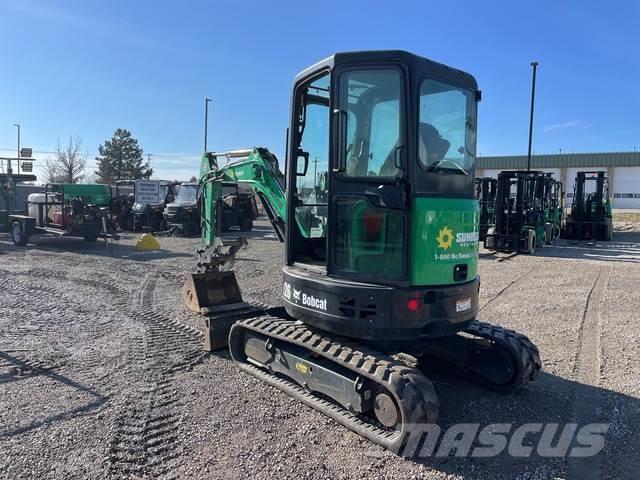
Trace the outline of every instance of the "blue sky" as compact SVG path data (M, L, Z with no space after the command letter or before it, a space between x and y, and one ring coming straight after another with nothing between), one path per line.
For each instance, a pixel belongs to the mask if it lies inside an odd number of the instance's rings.
M534 151L538 153L625 150L640 149L640 2L550 1L515 2L473 1L338 1L308 2L222 1L0 0L0 154L12 153L16 140L15 122L22 123L22 145L33 147L40 159L72 134L79 135L92 161L98 146L119 127L128 128L138 138L161 178L183 178L196 172L203 141L203 97L211 97L209 145L216 150L263 144L282 156L292 80L298 71L336 51L371 49L405 49L475 74L484 96L479 111L478 151L483 155L526 153L531 59L539 60Z

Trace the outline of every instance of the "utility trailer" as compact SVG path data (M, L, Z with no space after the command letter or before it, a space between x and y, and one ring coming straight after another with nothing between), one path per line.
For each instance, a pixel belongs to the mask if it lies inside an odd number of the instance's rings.
M495 225L495 201L497 185L497 179L490 177L480 177L475 179L475 187L476 197L479 201L480 214L479 233L479 240L484 241L488 229Z
M11 208L15 198L15 192L16 184L21 182L36 181L36 175L26 174L15 174L9 175L4 173L0 173L0 196L4 200L5 209L0 210L0 231L5 232L10 231L10 224L9 219L12 214L12 210Z
M99 238L116 237L110 230L108 208L87 202L94 198L85 187L94 187L94 185L52 184L47 184L43 193L31 193L26 201L23 215L9 215L10 231L13 243L18 246L25 246L32 235L41 234L52 234L57 236L78 237L90 242L95 241Z
M484 243L487 249L504 252L512 252L533 254L538 247L543 247L545 243L552 241L552 226L545 218L544 198L546 173L539 171L503 171L498 175L495 202L495 226L488 228Z
M604 171L579 171L576 176L574 188L573 202L570 213L567 217L564 235L567 239L581 240L585 239L594 241L599 240L610 241L612 237L613 225L608 179ZM586 192L589 184L593 187L589 193Z

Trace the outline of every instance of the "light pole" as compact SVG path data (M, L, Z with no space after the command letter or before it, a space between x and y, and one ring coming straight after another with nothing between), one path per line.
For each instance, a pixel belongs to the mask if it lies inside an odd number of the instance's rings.
M17 127L17 158L19 159L20 157L20 143L21 125L14 122L13 126ZM17 164L18 171L18 175L20 172L20 166L19 161L18 159L17 161L18 165ZM10 160L9 162L9 170L11 169Z
M204 151L206 154L207 150L207 144L208 124L208 104L213 100L209 99L211 98L205 97L205 111L204 132Z
M527 168L527 172L529 172L531 168L531 161L532 139L533 127L534 109L535 93L536 79L536 75L538 63L537 61L531 62L532 70L532 83L531 98L530 115L529 134L528 145Z

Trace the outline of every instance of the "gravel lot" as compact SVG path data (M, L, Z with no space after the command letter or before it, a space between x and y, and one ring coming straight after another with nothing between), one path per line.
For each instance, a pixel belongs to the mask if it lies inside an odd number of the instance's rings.
M640 226L631 222L617 225L618 231L610 245L566 244L540 250L535 256L480 253L482 319L527 333L540 348L545 369L538 380L513 396L502 396L438 374L432 377L441 400L441 427L456 423L543 422L611 423L603 452L591 459L514 458L504 455L488 459L447 457L416 461L400 458L373 445L276 390L234 369L227 353L203 354L199 319L182 308L179 291L185 274L191 270L197 239L160 238L161 252L136 253L131 249L136 237L127 234L117 245L91 244L76 240L43 238L25 248L15 248L5 235L0 238L0 478L228 478L232 477L345 478L516 478L523 479L580 478L640 478L640 318ZM279 305L282 251L267 222L258 222L246 249L239 253L235 269L246 299Z

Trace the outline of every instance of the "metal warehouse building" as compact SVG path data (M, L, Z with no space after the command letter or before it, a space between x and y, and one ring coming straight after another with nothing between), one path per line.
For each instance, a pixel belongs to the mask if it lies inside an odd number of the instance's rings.
M562 180L567 200L567 205L570 205L573 194L575 178L578 171L606 171L609 179L609 192L612 199L612 208L623 209L640 209L640 152L612 152L608 153L582 153L539 155L532 155L531 169L551 172L555 178ZM527 156L523 155L511 156L479 157L476 169L476 176L496 177L501 170L525 170L527 166Z

